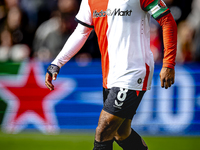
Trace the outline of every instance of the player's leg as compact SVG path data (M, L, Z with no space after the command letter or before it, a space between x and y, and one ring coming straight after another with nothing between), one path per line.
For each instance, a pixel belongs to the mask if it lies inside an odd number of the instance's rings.
M148 149L143 139L132 129L131 128L131 124L133 117L135 114L138 107L145 92L146 91L140 91L128 90L126 94L123 92L126 96L126 100L125 98L124 103L122 106L123 111L124 109L125 118L126 118L121 125L116 133L115 138L116 142L125 150L134 150L132 149L146 150ZM123 96L125 95L121 95L121 97Z
M99 122L96 131L94 147L94 150L112 150L112 146L113 140L116 135L116 133L120 134L120 137L118 137L119 141L123 141L126 140L132 139L136 140L135 136L138 134L135 134L131 129L131 122L129 121L124 121L127 120L132 120L132 119L139 104L144 93L144 91L140 92L123 88L114 87L110 89L104 89L104 106L100 116ZM122 131L122 127L127 127L127 132L126 130ZM134 139L133 137L134 134Z
M112 114L107 112L107 111L102 110L101 114L100 115L98 125L96 129L95 140L94 145L94 149L92 150L112 150L113 144L113 142L114 136L119 127L125 119L123 118L118 117ZM110 89L105 89L104 87L103 91L103 95L104 105L105 107L105 101L106 103L109 101L115 98L115 96L107 96L111 93L112 93ZM111 104L110 107L112 107ZM106 104L107 105L110 103ZM113 98L110 98L111 97Z
M119 146L123 148L123 150L131 150L135 149L142 150L148 150L148 148L144 141L140 136L140 135L136 133L132 128L131 130L131 121L132 123L131 119L126 119L122 124L118 130L115 136L115 140L118 144Z
M122 141L129 137L132 131L131 126L131 119L125 119L124 121L119 128L116 133L114 137L115 141Z
M100 115L98 125L96 129L95 139L100 142L105 141L113 140L114 137L117 131L125 119L111 114L103 110L102 110Z
M112 150L113 144L114 136L122 123L126 119L118 117L107 112L103 110L102 111L100 115L98 125L96 129L95 140L94 145L94 149L92 150Z

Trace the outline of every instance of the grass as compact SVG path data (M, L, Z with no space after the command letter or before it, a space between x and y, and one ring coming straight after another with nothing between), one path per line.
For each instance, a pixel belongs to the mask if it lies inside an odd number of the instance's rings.
M28 133L12 134L8 134L0 133L0 149L3 150L92 150L93 147L94 135L90 133L86 134L77 134L77 133L53 135L45 135L38 133ZM149 148L149 150L189 150L198 149L198 145L200 140L200 137L168 137L170 136L164 137L156 137L152 136L154 137L143 137L147 144ZM114 144L114 150L122 150L115 142Z

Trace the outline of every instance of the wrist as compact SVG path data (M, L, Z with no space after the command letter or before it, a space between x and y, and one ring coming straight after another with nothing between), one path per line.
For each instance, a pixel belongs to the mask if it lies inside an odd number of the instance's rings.
M52 78L53 74L56 74L54 73L58 74L60 70L60 69L57 65L53 64L50 64L47 69L47 71Z
M175 66L173 64L167 63L163 63L163 66L161 67L166 68L174 69Z

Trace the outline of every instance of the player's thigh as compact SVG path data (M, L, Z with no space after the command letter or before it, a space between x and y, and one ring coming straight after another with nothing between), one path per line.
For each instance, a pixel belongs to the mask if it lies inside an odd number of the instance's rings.
M102 110L100 115L98 125L96 129L96 140L99 141L105 141L112 140L115 134L119 128L122 124L125 119L114 115L107 112L103 110Z

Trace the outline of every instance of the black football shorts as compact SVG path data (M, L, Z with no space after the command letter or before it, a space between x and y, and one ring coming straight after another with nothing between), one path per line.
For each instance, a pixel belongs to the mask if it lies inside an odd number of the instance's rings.
M110 89L103 89L103 97L104 103L103 110L109 113L122 118L133 119L133 117L136 113L136 111L138 107L145 92L146 91L138 91L126 89L124 88L114 87Z

